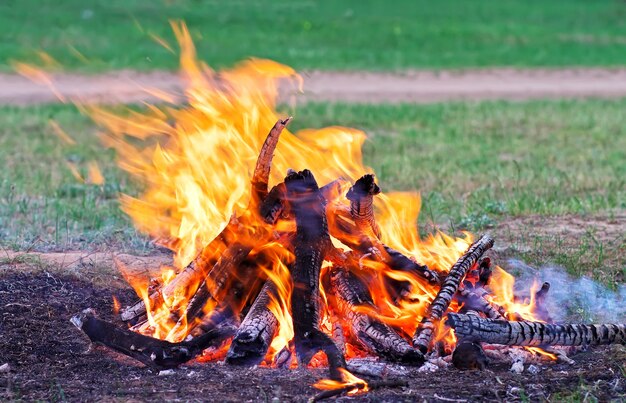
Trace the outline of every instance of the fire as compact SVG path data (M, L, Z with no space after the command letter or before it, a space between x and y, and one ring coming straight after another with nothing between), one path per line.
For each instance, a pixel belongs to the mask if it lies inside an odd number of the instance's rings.
M226 243L217 236L232 237L231 228L238 228L236 242L250 249L251 262L278 287L269 308L279 322L279 330L272 342L265 361L271 363L274 356L288 346L294 335L290 303L292 286L287 263L294 258L280 241L271 237L267 226L251 223L249 206L252 198L250 182L260 148L274 123L287 115L277 110L279 86L286 84L300 89L304 81L292 68L269 60L250 59L229 70L217 72L198 60L189 32L183 23L174 23L173 28L180 45L181 74L186 83L184 107L172 104L175 95L146 89L165 103L115 112L74 100L103 130L103 144L116 150L120 166L145 187L141 196L121 195L121 206L138 228L175 252L174 267L164 267L158 284L162 290L199 254L208 261L216 261L226 248ZM304 129L297 132L283 131L272 162L270 184L280 183L289 169L311 169L321 186L343 177L351 181L372 170L363 164L361 149L366 136L362 131L336 126L319 129ZM473 241L471 233L456 238L440 232L421 239L418 235L417 222L422 202L417 192L390 192L375 197L375 206L382 242L436 271L445 275ZM410 272L392 271L382 262L364 259L361 270L377 309L355 307L411 336L439 288ZM152 287L143 280L126 277L147 306L147 321L134 329L155 337L176 341L185 339L196 324L178 320L179 313L189 304L198 283L170 294L163 292L155 300ZM533 312L534 301L516 301L513 294L514 277L497 267L490 282L494 302L525 319L537 319ZM367 390L367 383L345 371L345 382L321 381L315 386L328 389L354 385L353 392ZM407 294L394 301L383 285L386 278L408 283ZM328 209L348 208L346 193L351 184L341 183L329 204ZM53 87L52 80L36 68L20 63L17 67L22 74ZM91 164L85 181L73 164L69 169L81 180L100 185L104 179L97 165ZM435 340L453 347L457 339L441 321ZM277 232L286 232L296 226L292 220L280 219L274 227ZM210 299L202 308L205 317L221 308ZM54 123L54 131L65 143L72 144L74 140ZM362 353L347 342L347 359ZM232 310L239 313L248 301L244 296ZM259 286L253 281L244 292L251 295ZM341 242L333 238L334 245L342 247ZM450 309L459 310L459 306L453 303Z
M342 368L339 368L343 378L342 382L329 379L324 379L320 380L313 385L316 388L322 390L335 390L342 389L346 390L348 395L354 395L368 392L368 385L366 381L357 377L348 371Z

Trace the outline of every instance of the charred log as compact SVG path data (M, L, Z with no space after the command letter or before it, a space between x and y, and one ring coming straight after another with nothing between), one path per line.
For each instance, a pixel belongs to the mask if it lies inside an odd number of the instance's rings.
M575 346L621 344L626 344L626 324L594 324L590 325L578 324L552 324L530 321L510 321L489 319L468 315L449 313L447 324L453 328L457 337L467 340L496 344L516 346Z
M241 365L257 365L263 360L275 335L278 325L278 320L268 307L273 298L276 298L276 286L271 280L267 280L238 330L231 344L226 357L226 362L230 364Z
M176 367L194 358L207 348L217 346L233 335L236 329L229 325L216 327L203 335L188 341L173 343L163 340L157 339L117 327L113 324L96 318L93 310L88 309L71 318L71 322L85 333L92 342L101 344L112 349L135 359L156 370Z
M240 264L244 261L252 249L250 246L239 243L235 243L229 247L214 266L195 294L190 300L185 311L172 331L175 335L190 325L194 326L194 321L203 317L205 307L209 301L212 301L214 306L218 305L227 289L226 287L229 283L233 276L232 275Z
M351 187L346 196L350 201L350 212L359 231L366 237L380 239L381 235L380 229L375 220L373 205L373 196L380 194L380 189L376 183L372 174L367 174L357 180L353 187Z
M364 313L357 312L357 308L364 307L372 310L376 310L373 300L366 286L353 274L345 270L334 269L324 279L325 289L329 291L327 295L332 307L350 326L350 333L367 350L379 356L392 360L414 365L421 365L424 361L423 355L413 347L390 326Z
M470 341L460 341L457 345L452 355L452 364L458 369L468 369L470 370L475 369L484 370L489 363L489 361L482 347L479 343Z
M286 125L293 119L289 117L283 120L278 120L270 131L263 145L262 145L252 178L252 200L258 202L262 201L268 194L268 186L273 156L281 134Z
M295 216L297 230L294 242L295 262L291 272L291 276L294 284L291 300L295 350L299 362L305 365L309 363L314 354L320 350L324 351L328 359L331 377L335 379L341 379L339 368L345 368L345 361L343 356L331 339L319 329L320 311L320 297L319 282L321 266L325 255L332 245L328 231L325 212L325 200L321 194L314 177L310 171L305 170L300 172L290 172L285 179L291 210Z
M506 312L503 308L492 303L480 295L467 289L459 289L457 292L457 300L464 305L461 310L462 313L468 310L476 311L482 313L487 317L493 319L503 319Z
M269 224L275 224L283 214L286 208L286 190L283 182L274 186L260 204L259 211L262 219Z
M444 280L438 293L430 305L427 313L418 327L413 338L414 347L418 348L422 353L426 353L432 339L436 323L441 319L447 310L453 297L456 293L462 280L467 272L487 250L493 246L494 240L489 236L485 235L472 244L469 248L453 266L445 280Z

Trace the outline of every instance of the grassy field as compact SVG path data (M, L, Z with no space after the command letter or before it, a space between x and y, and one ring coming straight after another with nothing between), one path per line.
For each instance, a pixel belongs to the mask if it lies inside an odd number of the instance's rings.
M339 124L364 129L369 135L364 152L366 163L375 169L384 190L421 190L423 202L421 226L423 232L441 226L449 230L497 228L496 224L518 216L575 214L590 217L598 213L607 217L626 210L626 122L623 112L626 101L570 101L458 103L423 106L408 105L374 106L311 104L301 107L295 114L293 129ZM117 192L136 194L138 189L115 164L112 150L103 151L98 142L95 126L68 105L25 108L5 107L0 109L0 215L0 244L16 249L97 248L110 246L137 251L147 247L146 239L136 234L128 220L118 209ZM514 228L513 240L522 240L534 249L514 253L533 262L554 261L579 274L590 272L599 266L608 268L596 274L609 282L624 278L626 241L623 236L607 240L592 233L578 239L551 239L548 245L536 228ZM80 183L71 173L67 162L75 164L84 176L91 161L98 161L106 180L105 186ZM57 121L77 142L67 146L53 133L49 119Z
M214 66L225 66L250 56L271 58L300 69L351 69L388 70L412 68L462 68L492 66L618 66L626 64L626 3L618 0L539 0L477 1L451 0L435 3L425 0L404 0L392 3L352 0L338 2L266 0L254 1L157 0L153 1L125 0L98 1L94 0L4 0L0 4L0 70L10 70L9 60L36 60L35 52L43 49L67 67L91 71L126 68L145 69L177 69L176 57L154 40L155 35L176 48L168 19L183 19L188 23L202 59Z

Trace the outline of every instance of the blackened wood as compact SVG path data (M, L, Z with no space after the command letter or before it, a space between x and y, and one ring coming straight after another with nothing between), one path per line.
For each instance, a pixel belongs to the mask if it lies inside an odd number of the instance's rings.
M367 174L358 179L348 192L346 196L350 201L350 212L360 232L368 238L372 238L381 239L381 234L380 229L375 220L373 205L373 197L381 192L376 182L373 174Z
M283 182L274 186L260 204L259 211L262 219L269 224L275 224L283 214L286 208L286 190Z
M277 121L270 131L261 148L254 171L252 179L252 200L260 202L268 195L268 186L273 156L281 134L286 125L289 123L292 118L288 117L287 119Z
M492 319L504 319L505 312L504 308L497 305L487 300L487 299L473 291L464 288L457 291L457 299L463 306L461 311L471 310L479 312Z
M439 291L435 298L430 305L426 314L417 328L413 340L413 345L423 353L427 352L434 333L436 323L443 317L467 272L487 250L493 246L494 240L489 235L484 235L472 244L468 249L451 268L449 274L443 282Z
M211 270L194 295L190 300L183 314L176 325L171 332L180 336L185 336L181 332L189 329L197 325L196 319L200 319L208 312L204 312L205 307L210 300L215 307L222 301L229 288L238 268L244 261L252 249L252 246L236 242L227 248L218 261Z
M376 355L387 359L413 365L421 365L424 361L423 355L413 347L390 326L364 313L356 312L357 308L364 307L376 310L373 300L365 284L352 273L341 269L334 269L323 279L329 302L335 311L348 323L351 335L366 349Z
M549 346L553 345L568 346L620 344L626 344L626 324L594 324L590 325L578 324L552 324L530 321L515 321L497 320L449 312L447 324L453 328L457 337L463 339L488 343L516 346Z
M491 278L492 273L491 260L487 255L478 260L478 264L479 278L476 284L476 288L483 288L488 285Z
M269 308L272 299L276 300L277 297L276 286L271 280L267 280L251 307L232 341L226 357L226 362L230 364L241 365L254 365L258 364L263 360L276 333L279 324L277 319Z
M240 315L246 305L252 303L262 287L264 280L259 274L261 267L264 267L268 262L267 256L260 254L251 254L237 267L235 272L230 274L230 278L227 286L222 287L225 291L221 293L216 307L211 311L203 315L196 327L191 327L191 334L195 337L209 330L227 320L238 324L240 319Z
M452 364L458 369L476 369L483 370L488 366L489 361L482 347L479 343L475 342L462 340L463 341L458 342L456 347L452 355Z
M88 309L71 318L71 322L85 333L92 342L101 344L135 359L156 370L176 367L192 359L201 353L205 348L217 346L233 335L236 329L231 326L219 326L197 338L185 342L174 343L154 338L120 328L111 323L96 318L93 310Z
M391 269L398 271L413 273L426 280L431 284L439 284L440 282L439 276L425 265L420 264L411 259L400 252L394 249L384 245L384 251L383 255L384 261Z
M294 341L297 359L304 365L308 364L315 353L320 350L324 351L328 359L331 377L335 379L341 379L339 368L345 368L345 361L343 356L331 339L319 329L320 313L320 299L319 280L321 267L326 253L332 246L327 226L325 211L325 200L320 191L313 175L309 170L298 172L290 172L285 179L291 211L295 214L296 226L296 236L294 242L295 261L291 273L294 286L291 299L292 317L294 328Z

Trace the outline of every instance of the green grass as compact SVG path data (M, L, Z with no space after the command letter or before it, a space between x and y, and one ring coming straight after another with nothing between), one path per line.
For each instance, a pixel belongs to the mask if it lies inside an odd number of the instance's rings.
M433 105L377 105L307 104L296 111L292 129L338 124L364 129L369 136L364 149L365 162L376 170L382 190L421 190L423 205L420 221L422 232L441 226L449 230L499 230L496 224L515 216L544 215L601 215L610 220L612 214L626 212L626 120L622 112L626 107L626 100L610 101L589 100L585 101L556 101L460 103ZM70 106L43 106L26 108L8 107L0 108L0 215L0 244L22 250L71 247L88 248L113 245L117 248L146 248L146 239L136 234L127 218L119 211L117 192L137 194L139 188L115 164L113 151L101 149L93 125ZM595 233L563 238L543 233L531 223L531 228L513 229L514 234L499 234L505 242L516 243L530 249L513 252L533 265L550 261L566 266L572 274L589 274L608 283L623 280L626 273L626 236L611 238ZM82 184L73 177L67 165L68 161L76 164L84 175L89 162L97 160L107 180L104 186ZM75 145L65 145L53 132L48 122L53 117L76 141Z
M70 68L92 71L124 68L147 69L176 69L177 58L151 38L154 34L174 44L168 19L183 19L188 23L202 59L214 66L225 66L250 56L270 58L303 69L356 69L381 70L415 68L455 68L497 66L620 66L626 64L626 3L618 0L535 0L477 1L451 0L434 3L426 0L405 0L394 2L352 0L342 1L290 1L278 0L244 1L158 0L150 1L128 0L98 1L94 0L4 0L0 5L0 69L9 70L9 59L35 60L35 51L44 50Z
M142 248L146 241L135 233L128 218L120 211L117 198L120 191L133 193L134 189L125 174L115 167L113 151L100 148L95 127L71 106L47 106L30 108L0 107L0 164L3 168L0 175L0 245L23 250L75 246L105 246L112 242L121 247ZM102 169L106 182L104 187L80 183L70 172L67 162L77 164L85 177L88 161L96 161ZM54 133L49 124L52 117L77 141L75 145L65 145Z
M365 161L377 172L382 188L388 190L422 190L425 218L437 223L448 222L453 227L483 227L494 222L493 218L503 215L589 213L626 208L626 119L622 113L626 100L616 101L547 101L520 103L497 102L426 105L382 105L312 104L302 108L296 115L294 127L323 126L337 123L363 129L370 135L364 150Z

